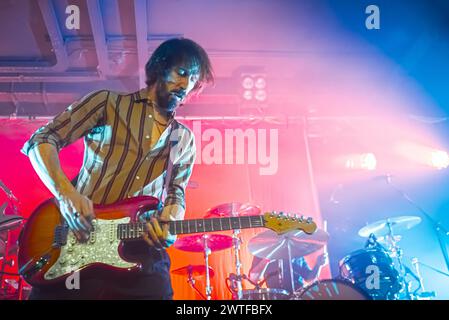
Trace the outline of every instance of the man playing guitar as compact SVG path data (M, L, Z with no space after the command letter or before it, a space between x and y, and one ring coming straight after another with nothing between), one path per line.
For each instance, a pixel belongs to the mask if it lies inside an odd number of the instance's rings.
M165 41L153 53L145 67L147 88L130 94L121 94L106 90L94 92L71 105L46 125L37 130L25 144L22 150L29 158L36 172L57 201L62 216L79 241L87 241L95 218L94 204L107 205L133 196L150 195L163 200L163 209L158 212L159 218L148 215L140 217L148 221L144 240L126 243L124 252L126 256L137 257L143 262L140 272L105 280L100 275L86 279L81 277L79 290L70 290L63 284L33 288L29 299L171 299L173 294L169 272L170 262L166 249L176 238L168 233L168 224L159 222L183 219L185 210L185 189L191 175L196 152L193 133L185 126L174 119L175 110L193 93L198 93L206 83L213 81L212 68L206 52L196 42L182 38ZM82 137L84 138L85 149L83 163L74 186L61 169L58 153L61 149Z

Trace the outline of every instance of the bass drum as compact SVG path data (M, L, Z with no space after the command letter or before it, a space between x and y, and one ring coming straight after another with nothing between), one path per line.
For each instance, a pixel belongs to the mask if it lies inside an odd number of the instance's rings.
M243 290L242 293L242 299L240 300L288 300L290 295L288 291L282 289L268 288L258 288L260 289L248 290Z
M329 279L327 280L320 280L297 292L292 296L292 300L371 300L370 296L352 284L343 280Z
M394 300L396 296L401 289L400 277L398 272L394 267L393 261L386 251L379 248L365 248L367 249L358 250L351 253L339 262L340 270L340 275L342 279L349 281L365 291L375 300Z

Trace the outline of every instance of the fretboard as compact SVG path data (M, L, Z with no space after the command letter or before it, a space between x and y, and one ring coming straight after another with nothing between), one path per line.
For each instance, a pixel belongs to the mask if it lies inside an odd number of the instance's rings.
M168 222L170 233L174 235L183 234L188 234L208 232L228 230L265 227L264 215L257 215L255 216L229 217L223 218L198 219L174 221ZM123 240L128 240L137 239L141 237L145 230L145 223L141 222L134 222L136 223L120 224L118 225L117 232L118 239Z

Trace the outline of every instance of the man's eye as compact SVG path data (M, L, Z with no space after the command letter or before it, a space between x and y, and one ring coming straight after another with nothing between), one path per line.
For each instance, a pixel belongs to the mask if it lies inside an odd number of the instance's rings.
M180 69L179 68L178 73L180 76L185 76L186 75L186 71L182 69Z

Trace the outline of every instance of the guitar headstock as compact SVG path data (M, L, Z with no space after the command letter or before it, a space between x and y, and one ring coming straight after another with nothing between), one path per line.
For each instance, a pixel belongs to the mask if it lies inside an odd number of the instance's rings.
M278 213L274 212L266 212L264 215L265 227L270 229L274 231L278 234L282 234L291 231L295 230L299 230L303 231L308 234L312 234L316 231L317 227L314 221L310 217L306 218L303 216L287 215L282 212Z

